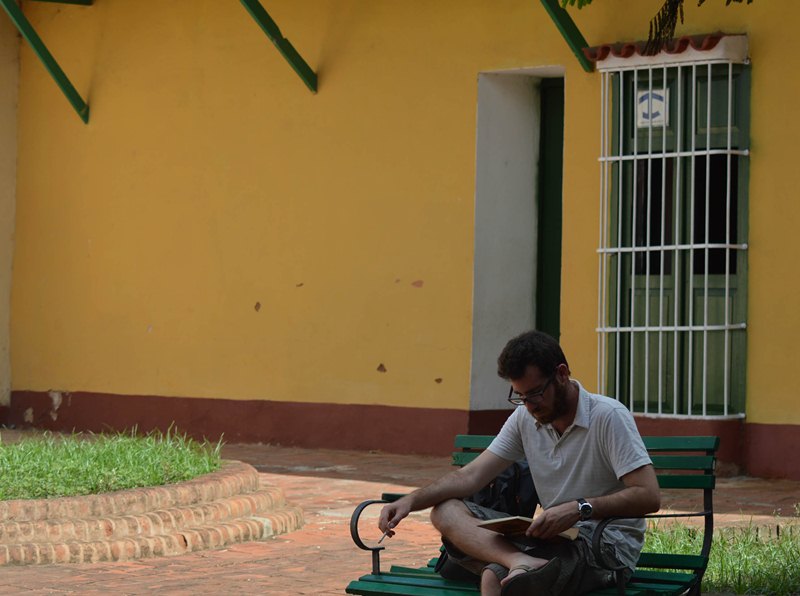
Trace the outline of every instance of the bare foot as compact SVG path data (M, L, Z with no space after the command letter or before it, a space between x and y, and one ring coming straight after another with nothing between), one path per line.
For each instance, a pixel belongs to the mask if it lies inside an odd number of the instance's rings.
M549 561L545 559L537 558L520 553L520 556L515 558L514 564L509 569L509 574L500 582L501 586L505 586L512 578L525 572L537 569L546 565Z
M500 596L501 592L501 583L494 571L490 569L486 569L482 572L480 591L481 596Z

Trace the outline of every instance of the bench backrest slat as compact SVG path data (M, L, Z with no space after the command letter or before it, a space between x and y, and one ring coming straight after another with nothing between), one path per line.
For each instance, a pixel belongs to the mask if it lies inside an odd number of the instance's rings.
M713 472L715 465L715 457L708 455L652 455L650 456L655 468L665 470L695 470Z
M494 438L494 435L457 435L455 438L455 447L458 449L474 449L483 450L489 445Z
M719 447L719 437L713 436L644 436L643 440L648 451L659 452L682 451L708 451L715 452ZM460 449L474 449L483 450L494 440L494 435L456 435L455 440L455 448Z
M716 476L710 475L684 475L658 474L657 477L660 488L667 489L714 489Z
M452 455L452 464L458 466L463 466L469 463L480 455L481 452L477 451L470 452L454 452Z
M646 436L643 440L656 470L659 486L663 489L715 489L714 471L716 459L714 454L719 445L719 437L658 437ZM452 465L463 466L474 460L490 444L494 437L490 435L457 435L455 442L456 447L463 450L452 452ZM681 471L691 472L684 474L678 473ZM700 456L698 452L706 452Z
M658 470L692 470L705 473L709 475L713 474L715 463L715 453L719 445L719 437L656 437L648 436L643 438L644 444L650 454L654 467ZM452 465L463 466L473 460L490 444L494 437L490 435L456 435L455 446L460 451L454 451L452 455ZM707 484L694 485L690 483L685 486L675 486L675 488L705 488ZM696 452L705 452L705 455L700 455Z
M673 436L675 437L645 436L643 440L648 451L697 451L716 452L719 447L719 437L713 436Z
M695 470L700 471L713 472L716 459L712 456L681 456L673 455L669 456L651 455L651 460L657 470ZM458 466L464 466L479 456L481 451L471 451L465 452L461 452L453 452L452 457L452 464Z

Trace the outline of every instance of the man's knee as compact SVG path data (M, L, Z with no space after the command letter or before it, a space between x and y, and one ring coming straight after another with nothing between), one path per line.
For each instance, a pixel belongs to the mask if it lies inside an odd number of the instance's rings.
M472 516L468 509L460 499L449 499L433 507L430 516L431 521L436 528L442 533L454 523L458 520L463 520L464 516Z

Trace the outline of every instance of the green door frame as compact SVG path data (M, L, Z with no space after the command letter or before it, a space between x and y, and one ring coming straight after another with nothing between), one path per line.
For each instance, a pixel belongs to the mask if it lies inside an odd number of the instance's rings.
M564 90L564 80L560 78L548 78L541 81L541 123L538 202L538 230L536 304L535 320L537 329L545 332L558 339L560 335L561 257L562 249L562 188L563 166Z

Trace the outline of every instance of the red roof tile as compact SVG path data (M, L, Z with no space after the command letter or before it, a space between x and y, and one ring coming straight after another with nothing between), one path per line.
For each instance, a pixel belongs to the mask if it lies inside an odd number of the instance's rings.
M620 42L612 44L606 44L582 49L584 54L591 62L596 62L606 59L609 55L619 58L628 58L636 55L645 56L646 40L637 42ZM708 51L713 49L726 34L722 33L716 33L704 35L688 36L676 38L665 43L661 51L670 54L680 54L684 52L690 47L698 51Z

